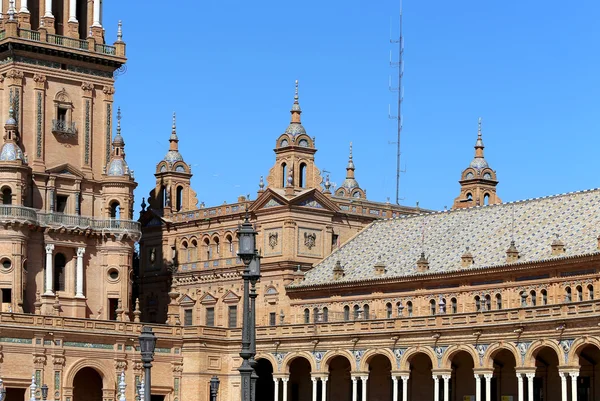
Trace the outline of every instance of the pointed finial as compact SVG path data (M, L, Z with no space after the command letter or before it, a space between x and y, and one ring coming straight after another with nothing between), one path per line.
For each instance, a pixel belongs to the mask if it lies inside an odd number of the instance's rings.
M9 20L12 21L14 20L15 8L15 2L14 0L10 0L9 4L9 8L8 12L9 16Z
M324 185L326 192L329 193L330 191L331 184L329 174L328 175L327 173L326 178Z
M353 157L352 152L352 142L350 142L349 154L349 158L351 161Z
M176 131L176 112L173 112L172 123L172 132L175 133Z
M117 135L120 135L121 133L121 121L122 115L121 110L119 105L117 115Z
M145 202L145 198L142 198L141 206L142 208L142 212L144 212L146 207L147 206Z
M295 83L295 93L294 97L295 103L298 103L299 96L298 95L298 80L296 80Z
M119 42L122 42L122 21L120 20L118 22L117 41Z
M265 185L264 182L262 174L260 177L259 186L260 189L263 190Z
M482 119L483 118L479 117L478 122L478 137L481 138L482 132Z

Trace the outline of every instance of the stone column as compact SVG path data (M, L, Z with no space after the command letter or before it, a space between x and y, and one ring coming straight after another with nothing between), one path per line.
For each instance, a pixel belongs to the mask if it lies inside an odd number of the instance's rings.
M76 16L76 0L70 0L69 11L69 17L68 22L78 22Z
M527 373L526 376L528 380L528 401L534 401L533 390L533 383L535 375L535 373Z
M46 252L46 280L45 291L44 295L50 295L50 296L54 295L53 288L53 251L55 247L54 244L47 244L45 248Z
M283 384L283 389L282 387L283 394L283 398L282 396L283 401L287 401L287 393L288 395L287 386L289 380L290 379L286 377L281 379Z
M392 401L398 401L398 377L396 376L392 376L393 390L393 397Z
M451 378L451 375L442 375L442 376L444 383L444 401L449 401L449 382Z
M327 397L326 398L327 390L327 384L328 378L326 377L321 377L322 393L321 401L326 401Z
M484 374L485 381L486 385L486 396L485 400L487 401L491 401L491 380L493 376L493 374Z
M439 401L439 376L436 374L433 375L434 385L434 401Z
M352 382L352 401L357 401L357 377L352 376L351 378Z
M362 386L362 401L367 401L367 384L368 376L361 376Z
M97 27L101 27L100 14L100 0L94 0L93 9L93 25L91 26Z
M20 8L19 13L29 13L28 7L27 0L21 0L21 10Z
M576 401L578 400L577 377L578 379L579 372L570 372L571 380L571 397L572 401Z
M408 386L407 384L409 379L409 375L403 375L402 377L401 375L403 390L402 397L402 401L408 401Z
M567 377L568 373L563 372L559 372L559 374L561 381L561 401L568 401L567 392Z
M45 0L45 12L44 16L53 18L52 9L52 0Z
M83 266L83 257L85 253L85 247L78 247L77 250L76 274L76 298L84 298L83 289L83 279L84 275Z
M318 378L316 377L311 377L312 383L312 401L318 401L317 398L317 388L318 384L317 382Z
M524 401L523 392L523 377L521 373L517 373L516 376L517 376L518 384L518 401Z
M275 377L273 378L274 382L274 401L279 401L279 378Z
M476 383L475 397L476 401L481 401L481 378L479 374L474 374L475 379Z

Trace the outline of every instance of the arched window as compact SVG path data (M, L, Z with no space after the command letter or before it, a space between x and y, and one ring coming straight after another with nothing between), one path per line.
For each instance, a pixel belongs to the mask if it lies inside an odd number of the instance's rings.
M468 201L472 201L472 195L471 193L467 193L466 196L466 197Z
M581 285L576 287L577 295L577 301L579 302L583 300L583 293Z
M180 211L182 210L183 194L183 188L182 186L178 186L176 192L176 211Z
M66 258L64 254L60 253L56 253L54 260L54 270L53 285L55 291L65 291Z
M305 188L306 186L306 171L307 167L305 163L301 163L300 165L299 178L299 185L301 188Z
M110 205L110 217L114 219L120 219L120 205L118 201L112 201Z
M536 291L532 290L530 293L531 300L531 304L532 306L536 306L537 304L537 296Z
M323 308L322 317L322 321L324 322L328 322L328 308L326 307Z
M188 243L185 241L183 241L181 247L181 257L186 259L184 260L187 262L191 261L190 260L190 256L188 252Z
M320 321L319 318L319 309L315 307L314 309L313 307L313 322L316 323Z
M345 307L344 305L344 319L345 321L349 321L350 319L350 308L347 304Z
M406 305L407 309L407 313L409 317L412 317L413 315L413 306L411 301L408 301Z
M386 318L388 319L392 318L392 305L391 303L387 303L386 306Z
M310 311L307 307L305 310L304 308L304 324L306 324L310 323Z
M593 285L589 284L587 287L588 296L588 300L593 300L594 298L594 290Z
M287 173L287 166L285 162L281 164L282 180L282 187L286 187L288 171Z
M365 304L363 307L363 309L364 319L367 320L370 318L369 314L370 308L369 310L369 305Z
M489 201L490 195L486 193L484 196L484 205L489 205Z
M496 299L496 309L498 310L502 309L502 295L498 293L495 297Z
M436 303L434 299L430 300L430 313L431 315L435 315L436 313Z
M360 312L360 307L358 305L354 305L354 320L357 320L359 316Z
M488 294L486 294L485 297L485 309L486 311L490 311L491 309L491 296Z
M233 245L232 237L231 235L227 235L226 238L228 249L229 252L231 256L234 256L234 252Z
M8 205L12 204L12 193L10 188L8 187L7 187L2 190L2 202L4 205Z
M206 260L210 260L212 255L212 253L209 239L207 238L205 238L204 242L205 250Z
M570 287L566 287L565 290L565 302L571 302L572 298L571 289Z
M197 249L197 242L196 240L192 240L191 245L191 249L189 250L191 257L190 255L191 260L196 261L197 261L198 256Z
M526 307L527 305L527 298L528 296L526 292L525 291L521 291L520 294L521 303L521 307Z
M475 306L476 312L480 312L481 310L481 305L480 298L479 296L475 296Z
M547 291L544 289L542 289L541 292L542 301L542 305L547 305Z
M451 298L451 313L455 314L456 312L457 314L457 299L455 298Z
M166 207L168 202L167 197L167 191L165 186L162 186L161 189L161 205L163 208Z
M218 258L220 254L220 242L219 237L215 237L214 236L213 241L215 245L216 257Z

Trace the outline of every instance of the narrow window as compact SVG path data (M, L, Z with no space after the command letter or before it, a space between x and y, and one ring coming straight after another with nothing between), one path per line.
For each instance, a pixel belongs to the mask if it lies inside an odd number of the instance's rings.
M66 257L61 253L57 253L54 259L54 291L65 291L65 277Z
M319 312L318 308L313 308L313 323L320 322L319 316Z
M88 1L78 1L76 4L76 17L79 23L78 28L79 38L85 40L88 36L87 15L88 15L87 11ZM39 20L39 9L36 15L37 15L36 20ZM32 12L31 21L33 23L34 21L34 17ZM35 5L39 8L39 4ZM32 24L32 29L35 29ZM36 4L35 0L33 3Z
M431 315L435 315L436 313L436 303L434 299L430 300L430 313Z
M109 312L108 316L109 320L117 320L117 315L116 310L118 307L118 299L116 298L110 298L108 299L109 303Z
M593 300L594 298L594 293L593 284L592 286L591 284L587 286L588 296L588 300Z
M544 289L541 290L542 301L542 305L547 305L547 291Z
M386 315L387 319L393 318L392 317L392 305L391 303L387 303L386 306Z
M57 196L56 207L56 212L61 213L65 213L66 211L67 206L68 196L59 195Z
M161 195L161 204L163 208L169 205L166 203L168 202L167 197L167 192L165 186L162 186L161 189L160 193Z
M364 315L364 319L367 320L370 318L369 311L370 311L369 306L370 305L364 305L363 308Z
M537 304L537 296L536 291L532 290L530 293L531 299L531 304L532 306L536 306Z
M191 309L185 309L184 312L184 326L189 326L193 325L193 310Z
M67 120L67 108L61 107L59 106L57 110L57 120L61 122L66 122Z
M228 308L228 327L231 328L236 328L237 326L237 305L230 305Z
M357 305L355 305L354 308L354 320L357 320L359 316L360 312L360 307Z
M407 313L409 317L412 317L413 315L413 306L411 301L408 301L407 304Z
M577 295L577 301L580 302L583 300L583 293L581 285L576 287Z
M502 308L502 295L498 293L497 295L496 293L496 309L501 310Z
M226 238L228 249L229 252L231 256L234 256L233 251L233 246L232 237L229 235L227 235Z
M179 186L178 185L176 192L176 209L177 211L181 211L182 210L183 194L183 187Z
M307 167L305 163L301 163L300 165L299 180L299 185L301 188L305 188L306 186L306 169Z
M344 305L344 319L345 321L349 321L350 319L350 308L347 304L345 307Z
M206 326L212 327L215 326L215 316L214 311L215 313L214 307L207 307L206 310Z
M209 240L207 237L204 241L205 251L206 260L210 260L211 258L211 249L210 245Z
M276 313L274 312L270 312L269 315L269 325L271 326L275 326L276 324Z
M475 298L475 306L476 312L480 312L481 310L481 305L480 298L481 297L477 296Z
M10 188L4 188L2 192L2 196L3 202L1 202L5 205L9 205L12 204L12 193Z
M110 205L110 217L114 219L120 219L120 207L119 202L115 201L113 201Z
M220 241L218 237L215 237L213 240L215 244L215 248L216 252L217 255L220 255ZM220 256L216 256L218 257Z
M466 197L468 201L472 201L472 195L471 193L467 193L466 196Z
M328 322L328 308L326 307L324 307L322 313L322 321L324 322Z
M451 301L451 313L455 314L456 312L457 314L457 302L456 298L452 298Z
M339 246L338 241L339 243L339 238L338 234L333 234L332 237L332 249L337 249Z
M287 167L286 163L282 163L281 167L282 175L282 187L286 188L287 179L287 175L288 175L287 171Z
M571 302L572 298L571 295L571 291L570 287L566 287L565 292L565 302Z
M486 296L485 294L485 309L486 311L490 311L491 309L491 297L488 293Z
M484 196L484 205L489 205L489 201L490 195L486 193Z
M3 288L2 291L2 303L9 304L13 303L12 302L12 290L9 288Z
M521 307L526 307L527 305L527 293L523 291L521 293L520 291Z
M305 309L304 312L304 324L309 324L310 322L310 311L309 309Z

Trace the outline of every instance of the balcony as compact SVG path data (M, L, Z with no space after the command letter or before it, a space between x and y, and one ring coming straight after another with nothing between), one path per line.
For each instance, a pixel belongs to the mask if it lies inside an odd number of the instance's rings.
M71 139L76 137L77 131L75 122L68 122L65 120L58 119L60 120L52 120L52 133L64 139Z
M0 205L0 220L3 222L17 222L33 224L37 224L37 216L35 210L30 208L14 205Z

